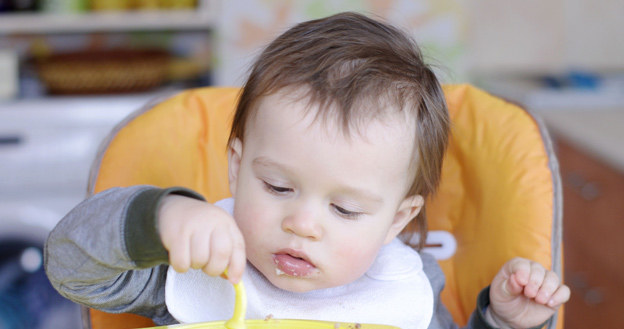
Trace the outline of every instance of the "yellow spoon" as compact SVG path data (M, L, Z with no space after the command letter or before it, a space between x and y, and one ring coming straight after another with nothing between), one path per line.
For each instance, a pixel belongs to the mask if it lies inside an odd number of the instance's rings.
M242 281L240 281L234 285L235 293L235 303L234 310L232 318L225 323L225 327L228 329L246 329L245 318L247 301L246 294Z

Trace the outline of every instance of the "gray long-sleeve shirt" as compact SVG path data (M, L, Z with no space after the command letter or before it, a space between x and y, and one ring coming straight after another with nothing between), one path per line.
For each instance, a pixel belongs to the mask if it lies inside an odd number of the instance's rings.
M167 310L164 294L168 255L159 238L156 216L159 203L167 194L179 194L194 198L203 199L198 193L182 188L161 189L150 186L134 186L125 188L113 188L94 195L78 205L63 218L49 235L45 250L45 268L52 285L66 298L89 307L113 313L129 312L152 318L157 325L177 323ZM445 277L435 259L427 253L421 253L423 268L431 284L434 294L434 312L429 329L454 329L458 327L438 297L444 286ZM484 309L489 303L489 289L485 288L479 295L477 309L472 315L466 329L492 328L484 319Z

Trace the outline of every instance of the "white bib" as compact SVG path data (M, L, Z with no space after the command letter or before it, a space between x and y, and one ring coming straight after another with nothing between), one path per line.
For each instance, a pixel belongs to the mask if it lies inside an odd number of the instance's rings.
M248 262L242 278L248 301L246 319L263 319L269 317L280 319L303 319L392 325L405 329L426 329L431 321L433 309L433 292L428 279L422 269L422 262L418 253L398 239L394 239L391 243L382 247L372 266L362 277L346 285L302 293L289 292L275 287L258 271ZM171 266L168 271L166 283L166 304L171 315L181 323L189 323L224 320L232 317L235 297L232 285L222 278L209 276L199 270L190 270L185 273L176 273ZM232 199L221 200L217 204L232 214L233 204Z

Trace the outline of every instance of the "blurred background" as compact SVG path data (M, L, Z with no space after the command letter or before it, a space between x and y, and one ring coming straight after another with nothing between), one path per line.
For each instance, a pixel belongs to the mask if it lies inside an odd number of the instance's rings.
M250 63L268 41L297 22L348 10L380 16L414 36L443 83L472 83L534 112L545 122L553 138L559 158L564 192L564 235L565 279L572 289L572 299L565 310L566 328L620 328L624 320L624 239L616 237L624 232L624 53L624 0L471 0L298 0L0 0L0 328L80 328L79 308L57 296L46 281L42 268L42 244L48 232L68 210L84 198L89 167L100 141L119 120L151 99L184 89L212 85L241 86Z

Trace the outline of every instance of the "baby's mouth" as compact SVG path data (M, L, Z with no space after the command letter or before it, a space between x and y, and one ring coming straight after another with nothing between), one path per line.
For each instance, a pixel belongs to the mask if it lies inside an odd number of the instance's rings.
M314 264L309 261L305 254L292 250L282 250L273 255L273 259L276 265L276 275L286 275L296 277L306 277L312 275L317 269Z

